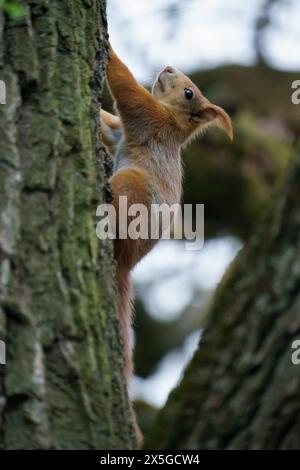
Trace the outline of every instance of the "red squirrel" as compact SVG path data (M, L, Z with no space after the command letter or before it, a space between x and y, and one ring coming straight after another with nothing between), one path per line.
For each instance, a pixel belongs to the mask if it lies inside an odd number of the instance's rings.
M122 62L110 46L110 56L106 73L109 89L116 103L118 117L101 109L101 126L103 142L114 157L114 172L110 180L113 196L113 204L118 215L119 196L128 196L128 206L134 203L143 204L150 209L151 204L169 204L180 203L182 192L182 168L180 151L183 145L212 125L222 128L232 140L233 134L231 120L225 111L208 100L191 80L179 70L169 66L164 68L156 78L151 93L138 83L127 67ZM124 347L124 372L127 380L133 372L131 345L130 342L132 289L130 277L131 270L151 249L158 240L134 239L115 239L115 256L117 263L118 308L122 339Z

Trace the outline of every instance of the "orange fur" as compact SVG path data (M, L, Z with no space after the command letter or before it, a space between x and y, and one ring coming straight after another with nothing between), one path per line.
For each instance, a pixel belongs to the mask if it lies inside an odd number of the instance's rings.
M131 313L132 289L130 277L130 271L143 256L145 252L145 241L152 245L151 240L133 240L128 237L127 239L115 239L115 256L118 262L117 273L118 297L118 309L119 313L125 352L124 354L125 364L125 375L127 379L131 376L133 367L132 365L130 341ZM128 208L131 204L140 203L148 206L151 199L151 187L149 184L150 175L143 171L137 168L132 169L122 169L111 178L110 182L114 197L113 202L116 210L117 220L119 220L119 196L127 195L128 200ZM117 227L117 236L118 232L119 227Z
M180 148L193 137L212 125L220 127L232 138L231 120L223 109L209 102L191 80L180 71L171 67L166 67L157 77L152 90L152 94L137 82L129 70L110 47L110 58L107 68L107 80L112 95L116 101L118 116L114 116L106 111L101 110L101 126L103 141L115 159L114 173L110 181L113 193L113 203L118 217L120 196L128 196L128 206L134 203L142 203L150 210L151 204L159 204L166 203L170 205L181 202L182 176ZM127 381L131 375L133 370L130 336L132 304L132 286L130 278L130 271L154 246L156 240L146 239L117 239L115 241L115 254L117 265L118 308L120 328L124 351L124 373ZM134 423L137 440L141 445L142 437L134 417ZM192 91L192 98L187 99L185 93L186 88ZM121 229L117 226L117 233Z
M165 203L170 205L181 202L182 176L180 149L190 139L212 125L220 127L232 138L232 127L230 118L223 109L211 103L188 77L175 68L167 67L157 76L151 93L138 83L110 46L110 58L107 68L107 80L112 95L116 102L119 118L102 110L101 116L103 139L109 150L115 154L115 163L114 174L110 180L113 193L113 203L118 214L119 208L119 196L128 196L128 205L135 203L142 203L150 209L152 203L160 204ZM156 242L155 240L146 240L116 239L115 244L115 255L117 262L118 306L124 349L126 379L132 374L132 365L130 339L132 290L130 282L130 271L140 261ZM187 98L185 89L190 89L191 98ZM116 130L121 132L121 136L114 134Z

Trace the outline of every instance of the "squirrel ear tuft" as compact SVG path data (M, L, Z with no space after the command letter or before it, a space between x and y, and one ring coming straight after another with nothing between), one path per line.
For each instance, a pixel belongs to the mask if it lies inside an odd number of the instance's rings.
M191 114L191 119L197 122L201 125L215 125L220 128L224 130L224 131L228 136L231 141L233 140L233 132L232 123L230 118L226 112L220 107L209 102L204 104L199 112Z

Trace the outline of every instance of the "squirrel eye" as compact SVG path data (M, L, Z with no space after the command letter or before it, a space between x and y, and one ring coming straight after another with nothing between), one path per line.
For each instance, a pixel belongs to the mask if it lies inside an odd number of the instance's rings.
M186 88L184 89L185 97L187 100L191 100L193 97L193 92L190 88Z

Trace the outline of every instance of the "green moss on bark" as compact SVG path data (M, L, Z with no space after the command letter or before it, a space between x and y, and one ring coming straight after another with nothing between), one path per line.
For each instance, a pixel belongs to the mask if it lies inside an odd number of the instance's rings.
M0 391L2 402L0 427L1 447L5 449L41 449L49 448L72 449L131 448L135 445L127 392L122 373L122 356L115 305L113 248L110 241L98 241L95 232L95 213L97 205L103 201L106 181L105 154L99 138L99 100L107 57L105 1L97 0L68 2L64 1L27 1L25 17L17 20L5 17L2 33L5 46L2 51L0 77L7 82L7 105L0 108L1 135L0 174L0 256L1 332L7 343L7 365L2 370Z

